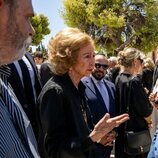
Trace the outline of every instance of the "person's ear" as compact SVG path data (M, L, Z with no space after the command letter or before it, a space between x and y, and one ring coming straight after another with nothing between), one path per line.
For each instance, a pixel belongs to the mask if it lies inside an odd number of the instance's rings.
M136 60L134 59L132 63L132 65L135 69L136 65Z

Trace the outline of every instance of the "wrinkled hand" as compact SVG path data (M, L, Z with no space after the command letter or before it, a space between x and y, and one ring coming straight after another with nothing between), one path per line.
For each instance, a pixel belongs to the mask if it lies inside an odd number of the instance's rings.
M102 139L105 135L111 131L112 131L113 128L117 127L121 124L129 119L129 115L127 114L123 114L112 118L111 119L109 114L105 114L101 120L96 124L93 130L90 134L89 137L93 140L91 141L97 142Z
M115 139L117 135L115 131L113 131L109 133L103 137L101 139L98 143L99 143L105 146L113 146L113 142Z

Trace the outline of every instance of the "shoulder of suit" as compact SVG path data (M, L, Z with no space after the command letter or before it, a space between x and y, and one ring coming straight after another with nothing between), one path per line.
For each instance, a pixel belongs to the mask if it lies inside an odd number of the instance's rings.
M90 76L85 76L87 77L83 77L81 80L83 84L84 82L84 84L90 81Z
M104 79L105 83L110 86L115 87L115 84L113 82L109 81L106 79Z
M42 89L41 94L40 92L39 98L42 98L44 94L51 90L53 90L57 92L55 93L59 93L58 94L64 91L63 90L62 88L58 83L54 82L53 77L49 79Z

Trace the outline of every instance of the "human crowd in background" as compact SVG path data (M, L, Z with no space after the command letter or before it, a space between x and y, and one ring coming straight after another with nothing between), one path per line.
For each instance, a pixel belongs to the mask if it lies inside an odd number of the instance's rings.
M134 48L126 48L122 51L118 52L118 56L113 56L107 57L106 52L100 52L95 51L94 59L95 63L93 68L91 74L87 76L82 78L81 81L85 87L85 95L87 99L88 106L90 110L92 123L93 125L91 128L107 113L109 113L111 117L128 112L126 110L127 99L131 103L132 107L135 112L129 113L130 118L128 130L135 131L140 131L145 129L149 129L152 139L155 133L158 122L158 114L156 104L152 102L152 96L154 93L154 100L156 99L156 95L158 91L158 85L157 77L158 79L157 64L157 55L155 52L155 60L148 56L147 56L142 52ZM115 149L114 153L116 158L143 158L148 156L148 152L141 155L134 156L129 155L124 152L124 136L125 128L123 123L121 126L114 130L109 133L113 138L110 144L107 140L106 145L96 144L96 148L93 153L93 157L100 158L110 158L112 151L114 145L115 145ZM57 75L53 69L53 63L50 59L51 55L46 59L43 55L41 51L37 51L31 54L37 68L40 81L43 88L48 81ZM129 90L125 83L130 81L132 82L132 88L133 94L129 94L131 98L127 95ZM46 157L46 151L42 151L43 149L44 147L40 145L40 149L42 157ZM54 121L60 120L62 118L55 115ZM54 103L56 97L52 94L50 97L52 98ZM43 91L39 98L40 102L44 94L43 95ZM64 65L60 65L62 70L64 70ZM43 106L46 106L46 101L45 101ZM53 119L53 110L51 114ZM42 144L41 139L40 137L40 144ZM101 85L97 85L100 81ZM104 88L101 90L100 86ZM42 122L40 127L42 129ZM47 98L49 103L50 99ZM55 108L54 112L56 112ZM106 136L108 137L108 133ZM43 108L42 111L43 114Z
M154 138L154 134L158 123L158 114L156 104L152 101L152 97L154 93L154 100L156 99L156 95L158 91L158 85L157 77L158 79L157 64L157 55L155 52L155 60L148 56L147 56L142 52L134 48L126 48L122 51L118 52L118 56L113 56L107 57L106 52L100 52L95 51L95 56L94 58L95 62L94 67L91 74L86 77L83 77L81 80L85 87L85 94L90 111L93 125L94 125L106 114L104 113L109 113L111 117L128 112L126 110L127 99L132 106L134 113L129 113L130 119L128 122L128 130L135 131L140 131L145 129L149 129L152 138ZM116 158L131 158L138 157L143 158L148 156L148 152L144 153L141 155L134 156L129 155L124 152L124 136L125 128L123 123L122 125L112 132L110 132L113 138L112 144L103 146L97 143L95 152L93 153L93 157L100 158L110 158L113 147L115 141L115 149L114 153ZM55 78L55 71L53 74L53 63L49 60L40 59L44 61L40 63L39 74L43 87L49 79L54 76ZM130 94L130 99L128 95L127 96L129 89L125 83L130 81L132 82L132 91ZM41 52L35 52L34 58L35 60L36 55ZM102 86L97 84L102 81ZM104 88L101 90L100 86ZM37 64L39 68L39 64L37 63Z
M5 158L106 158L110 158L113 151L116 158L158 158L158 116L157 112L158 104L158 53L155 53L157 56L154 61L135 48L125 48L115 57L107 57L105 52L96 52L94 41L89 35L76 28L66 28L57 33L55 37L51 38L48 47L48 59L44 59L42 52L34 52L32 57L25 48L30 44L30 40L35 32L31 26L30 19L34 14L31 1L27 0L16 0L12 1L4 0L0 0L0 15L4 17L0 19L0 119L0 157ZM141 133L147 130L153 141L143 146L148 138L144 136L138 149L134 147L131 152L126 141L125 134ZM131 144L135 144L139 141L134 139Z

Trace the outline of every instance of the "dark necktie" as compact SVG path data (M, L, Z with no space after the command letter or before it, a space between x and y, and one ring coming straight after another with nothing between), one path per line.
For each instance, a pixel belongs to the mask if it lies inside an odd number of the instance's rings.
M24 87L25 97L26 101L29 106L34 106L35 102L35 98L34 96L33 89L32 85L29 71L27 66L23 60L22 59L18 61L22 72L23 80Z
M109 106L108 101L109 103L109 98L107 97L109 97L107 92L105 90L103 86L104 86L104 83L101 81L98 82L98 87L101 95L104 101L106 107L109 112Z

